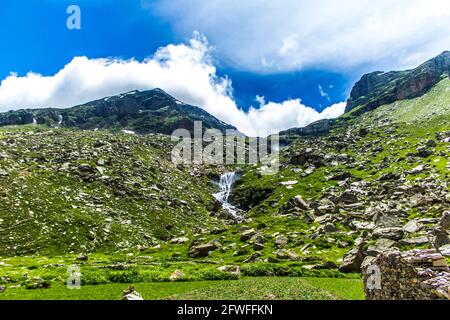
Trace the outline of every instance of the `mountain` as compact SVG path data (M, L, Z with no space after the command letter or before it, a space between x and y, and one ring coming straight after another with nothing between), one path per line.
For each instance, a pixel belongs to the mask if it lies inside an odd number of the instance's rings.
M36 123L54 127L58 126L70 128L89 129L128 129L140 134L155 133L171 134L175 129L183 128L193 132L194 121L202 121L203 129L215 128L222 131L236 128L219 120L202 109L198 107L182 103L159 88L147 91L134 91L93 101L80 105L64 109L51 108L11 111L0 114L0 126L11 125L20 125Z
M368 265L384 251L436 248L450 259L450 78L443 77L423 94L414 98L396 100L360 114L353 114L359 106L337 119L320 121L308 127L289 131L289 142L280 147L279 170L273 175L265 175L266 164L209 166L172 164L170 155L174 144L167 135L133 135L110 132L41 126L0 127L0 266L4 283L36 288L37 279L45 279L62 285L67 279L67 267L76 263L81 269L83 284L132 283L185 280L230 280L239 276L345 277L360 278L361 268ZM243 221L231 219L228 211L213 196L220 188L218 174L234 171L228 203L242 212ZM80 117L84 109L89 110L87 119L102 119L90 116L93 111L109 114L99 106L113 107L112 118L117 117L117 108L124 97L117 96L108 104L109 99L73 108ZM66 109L62 120L70 121L70 109ZM382 101L381 97L373 95L370 101ZM421 84L421 73L416 73ZM31 111L18 111L22 115Z
M400 71L382 72L378 71L364 75L354 86L349 97L345 111L350 113L353 109L355 114L360 114L374 109L382 105L391 103L396 101L418 97L422 95L428 91L444 77L449 75L450 71L450 51L446 51L436 57L411 70Z
M285 137L294 136L314 136L328 134L332 128L344 126L350 121L369 111L376 109L380 106L389 104L399 101L411 99L422 96L443 80L448 79L450 72L450 51L446 51L412 70L383 72L379 71L363 75L361 79L353 86L351 93L346 105L345 114L335 119L325 119L317 121L305 127L299 128L293 128L280 132L280 135Z

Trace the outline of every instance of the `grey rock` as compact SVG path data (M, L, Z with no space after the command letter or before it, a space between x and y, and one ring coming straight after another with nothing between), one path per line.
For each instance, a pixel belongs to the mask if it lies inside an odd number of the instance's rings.
M402 228L396 227L391 228L387 227L388 228L376 228L373 232L373 236L376 238L385 238L393 240L399 240L403 238L404 232Z
M443 214L439 223L439 226L444 230L446 230L450 228L450 211L445 211Z
M356 246L352 249L343 257L343 261L340 267L339 266L339 271L345 273L361 272L361 265L364 260L365 256L364 248L365 242L361 239L356 239Z
M252 238L256 233L255 229L248 229L241 233L240 240L243 242L245 242Z

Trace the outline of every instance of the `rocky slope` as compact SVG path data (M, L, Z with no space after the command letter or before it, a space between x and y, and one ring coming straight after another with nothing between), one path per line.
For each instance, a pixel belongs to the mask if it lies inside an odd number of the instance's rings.
M340 276L348 272L358 272L381 252L394 249L435 248L446 256L450 255L449 229L450 225L450 79L442 76L425 94L412 99L401 99L358 115L351 113L313 129L291 130L281 138L288 143L280 151L280 171L274 176L261 175L262 165L243 166L230 198L233 203L246 213L244 221L237 223L230 219L213 200L212 193L218 190L212 179L219 171L238 169L174 166L170 160L171 143L169 137L162 135L141 136L101 131L86 131L33 125L0 128L0 256L105 252L112 256L121 251L134 258L120 260L130 267L146 261L160 271L172 266L183 270L187 277L200 265L217 269L218 265L240 266L244 275L310 275L315 272L329 276ZM108 113L108 108L120 105L122 97L114 97L115 103L102 102L74 108L76 115L84 109L89 115L96 110ZM68 108L62 121L74 121ZM117 117L118 108L113 109L113 118ZM130 100L145 102L143 97ZM231 266L225 270L238 270Z
M57 109L53 108L20 110L0 114L0 126L12 125L43 124L53 127L61 127L85 129L127 129L141 134L156 133L171 134L175 129L183 128L192 131L194 121L202 121L204 129L215 128L222 131L235 128L219 120L200 108L183 103L160 89L156 89L148 91L134 91L89 102L85 104L65 109Z
M0 255L14 255L39 252L49 254L85 251L114 251L133 248L137 249L155 245L160 241L170 239L172 234L191 233L202 227L212 228L223 223L210 217L205 207L214 199L211 195L217 188L195 168L176 167L171 160L170 152L173 146L169 137L158 135L141 136L126 134L113 134L101 131L76 131L65 129L50 129L31 126L0 130Z

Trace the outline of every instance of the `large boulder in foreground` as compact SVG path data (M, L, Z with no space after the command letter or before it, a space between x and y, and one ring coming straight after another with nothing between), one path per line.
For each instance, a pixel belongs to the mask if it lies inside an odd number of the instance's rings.
M422 250L416 249L407 252L393 251L387 251L380 254L366 266L362 270L365 288L365 292L367 300L433 300L437 299L450 300L450 271L445 258L439 253L432 249Z

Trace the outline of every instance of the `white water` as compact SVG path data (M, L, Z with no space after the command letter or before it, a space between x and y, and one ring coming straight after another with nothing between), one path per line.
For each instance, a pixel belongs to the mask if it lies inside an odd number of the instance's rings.
M229 172L221 175L219 183L219 192L213 194L214 197L221 203L223 208L236 220L242 220L243 217L239 216L237 208L228 202L232 187L235 181L235 172Z

